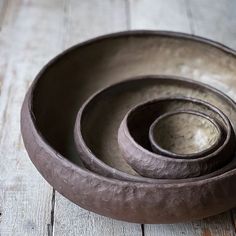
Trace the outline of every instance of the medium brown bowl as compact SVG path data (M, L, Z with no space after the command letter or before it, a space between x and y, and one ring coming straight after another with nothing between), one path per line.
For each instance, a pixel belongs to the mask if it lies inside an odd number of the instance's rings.
M133 169L143 176L158 179L181 179L200 176L211 173L214 176L216 170L228 163L232 158L235 148L235 137L229 121L225 115L216 108L207 103L195 98L175 97L177 91L178 95L183 95L187 92L193 96L197 93L198 97L211 96L215 95L215 102L220 101L225 111L230 105L230 100L225 99L225 95L203 84L181 78L162 76L144 76L121 82L108 87L94 95L84 103L78 114L75 129L75 141L82 160L89 169L101 174L122 179L124 178L124 172L115 170L101 160L102 156L109 155L109 151L117 144L116 153L120 151L120 159L123 157ZM152 123L158 116L170 111L176 111L190 108L207 114L218 119L221 124L224 128L224 133L223 142L217 150L210 154L197 159L178 159L156 154L152 152L148 139L149 129ZM140 105L135 106L146 99L146 94L148 94L148 100L155 97L160 96L160 100L149 101ZM136 181L138 177L130 175L126 179ZM163 97L167 94L169 94L169 98ZM149 181L149 179L144 179L141 181Z
M234 133L228 120L218 109L211 105L202 101L196 99L186 98L174 97L172 98L165 98L148 102L137 106L131 110L130 110L121 123L118 134L118 141L124 157L129 164L141 175L152 178L186 178L198 176L201 176L208 173L215 174L214 170L216 170L223 166L231 160L234 152L235 138ZM176 158L160 155L153 153L148 137L150 126L157 116L164 114L171 110L173 111L190 108L207 114L214 117L219 120L223 130L224 136L220 145L217 149L205 156L190 159Z
M236 95L236 83L234 78L236 70L236 56L235 52L223 46L205 39L183 34L167 32L137 31L139 32L126 32L100 37L75 46L61 54L46 65L39 74L30 88L25 98L21 115L21 128L25 146L33 163L48 182L58 191L70 200L84 208L109 217L132 222L147 223L163 223L178 222L202 218L222 212L236 206L236 173L235 164L231 164L230 168L216 176L194 181L186 181L175 183L175 180L150 183L125 181L105 177L87 170L82 166L73 141L73 132L76 115L78 110L91 94L111 84L121 81L125 78L147 74L173 74L201 80L213 84L231 96ZM236 119L233 101L225 112L232 122L234 129ZM109 152L115 154L116 149ZM223 105L218 104L221 110Z

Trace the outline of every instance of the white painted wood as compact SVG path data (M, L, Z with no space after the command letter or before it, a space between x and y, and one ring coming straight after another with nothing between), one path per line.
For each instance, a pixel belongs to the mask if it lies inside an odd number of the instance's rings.
M65 6L67 24L65 26L66 31L65 40L65 47L71 46L85 40L104 34L125 30L127 30L127 26L126 5L126 0L101 0L103 1L91 0L87 1L69 0Z
M96 214L83 209L72 203L68 200L62 196L56 193L55 211L54 232L54 236L62 236L66 235L71 236L75 235L86 236L142 236L141 229L141 225L122 222L122 221L113 220Z
M236 50L236 1L234 0L217 1L211 0L191 0L187 2L190 14L190 19L193 29L193 33L222 43ZM236 212L234 209L231 214L231 219L235 229L236 227Z
M185 0L130 0L130 13L131 29L141 29L164 30L179 31L183 32L190 33L190 23L188 20L188 16L186 7Z
M30 161L27 155L23 145L20 133L20 110L24 95L29 85L40 68L53 56L60 51L61 45L61 30L63 10L63 6L61 1L54 1L40 0L26 1L7 0L7 6L0 12L5 16L1 18L2 26L0 34L0 72L1 82L0 109L0 216L0 236L13 235L17 235L21 236L30 235L38 236L47 235L51 220L51 205L52 189L38 173Z
M230 213L227 213L212 217L211 217L207 219L199 221L195 221L190 223L177 224L157 225L145 225L144 229L145 235L146 236L184 236L182 235L191 236L234 236L235 234L234 235L235 230L231 222L231 220Z
M234 0L217 1L213 0L189 0L185 2L188 4L190 13L190 21L192 22L194 35L195 34L215 40L227 45L232 48L236 49L236 1Z
M3 20L5 16L6 10L5 10L7 6L7 1L3 0L0 0L0 30L1 30L3 22Z
M64 26L66 31L65 36L64 46L67 47L92 37L116 31L126 30L127 28L126 5L124 0L108 0L98 1L94 0L86 1L80 1L74 0L65 5L65 16L66 22ZM142 236L141 225L135 224L131 224L106 218L85 210L72 203L58 193L56 192L55 197L54 220L53 235L58 236L70 235L91 236L113 236L131 236L133 235L138 236Z
M197 34L214 39L233 46L235 45L235 39L236 25L235 21L236 15L236 1L234 0L221 1L207 0L190 0L182 1L168 0L164 1L158 0L130 0L130 14L131 18L130 23L131 29L144 29L167 30L178 31ZM205 220L182 224L160 225L144 225L144 234L148 236L183 235L203 235L207 236L216 235L234 235L235 231L230 212L221 215L209 218Z

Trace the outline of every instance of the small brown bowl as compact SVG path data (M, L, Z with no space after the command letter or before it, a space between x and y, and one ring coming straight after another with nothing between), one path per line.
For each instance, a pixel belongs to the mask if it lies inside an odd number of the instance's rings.
M157 118L152 124L149 130L149 140L151 144L152 149L155 153L175 158L184 159L192 159L208 155L217 149L222 142L223 134L220 125L212 118L202 113L191 110L180 110L182 111L169 112L162 115Z

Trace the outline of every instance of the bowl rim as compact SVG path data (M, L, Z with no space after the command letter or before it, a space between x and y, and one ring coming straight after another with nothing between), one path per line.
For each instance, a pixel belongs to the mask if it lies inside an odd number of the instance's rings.
M151 144L155 150L152 150L155 152L167 155L174 158L181 158L185 159L190 158L198 158L199 156L206 155L206 153L210 153L217 148L222 139L222 128L214 118L208 115L198 111L187 109L185 110L181 110L166 112L166 113L159 116L151 125L149 131L149 139L151 143ZM213 143L209 146L200 151L194 152L193 153L181 154L170 151L167 149L158 144L158 142L155 137L154 133L157 128L158 123L162 121L163 119L168 118L172 116L178 115L182 115L180 114L184 114L193 115L199 117L208 121L208 123L211 123L217 133L217 136Z
M159 36L195 41L193 42L201 43L212 46L228 54L232 55L236 57L236 50L216 41L203 37L185 33L181 32L158 30L129 30L125 31L121 31L107 34L95 37L82 42L70 47L63 51L53 58L46 63L36 76L31 85L25 97L24 102L26 105L26 112L28 112L30 120L32 123L33 133L36 137L38 142L43 143L44 149L46 149L56 160L78 172L84 175L90 174L93 178L97 178L101 180L110 182L115 184L119 184L123 185L127 183L136 185L151 185L169 188L171 184L171 188L188 185L197 185L200 183L206 183L210 181L216 181L222 178L226 178L236 172L236 167L235 169L231 169L219 175L217 175L208 179L203 179L195 181L189 182L185 182L176 184L175 182L171 183L143 182L133 182L126 180L117 179L104 176L78 166L65 157L54 149L41 133L37 126L35 117L32 109L33 93L39 82L41 78L44 74L51 66L55 66L56 63L75 50L82 47L86 47L104 40L109 39L107 40L130 36L133 37L156 36L161 37ZM205 84L210 87L217 92L221 91L216 88L209 86L211 85ZM233 103L234 103L233 99L227 95L223 94ZM24 142L24 132L21 128L23 139ZM21 114L21 124L23 119L24 118ZM24 113L22 108L21 113L22 114ZM116 170L114 167L113 169L115 172Z

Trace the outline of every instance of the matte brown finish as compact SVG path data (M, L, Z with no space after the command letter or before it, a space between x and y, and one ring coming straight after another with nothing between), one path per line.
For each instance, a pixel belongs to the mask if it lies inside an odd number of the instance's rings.
M157 118L151 125L149 131L149 139L153 151L158 154L161 154L176 158L185 159L187 158L192 159L204 156L211 153L218 148L222 141L223 136L222 129L220 125L215 119L208 116L203 113L197 112L193 110L180 110L182 111L169 112L162 115Z
M236 206L236 190L235 186L236 180L235 159L216 176L206 176L200 180L187 179L176 182L176 180L155 180L157 183L147 183L138 180L145 179L136 175L137 182L108 178L85 169L79 160L73 141L73 131L75 118L78 110L91 94L109 85L130 77L146 74L170 74L183 75L187 77L194 77L191 68L195 67L195 74L199 72L206 75L217 73L231 89L236 86L232 79L235 69L236 58L234 52L216 43L200 38L178 33L162 32L139 31L137 32L127 32L101 37L73 47L52 60L39 74L25 97L21 115L21 127L25 146L33 163L48 182L58 191L69 199L84 208L112 218L133 222L146 223L163 223L178 222L202 218L222 212ZM225 113L230 119L235 130L235 113L233 103ZM196 62L191 59L201 57L201 60ZM125 176L131 176L128 172ZM114 150L109 151L115 154ZM214 76L210 77L214 80Z
M184 94L187 88L194 97L194 90L201 91L198 96L214 93L215 98L221 101L225 109L231 106L231 101L224 98L226 98L221 92L212 90L211 88L202 84L188 80L174 77L155 77L151 76L147 77L143 76L135 79L129 80L110 86L91 97L82 107L79 112L75 127L75 139L80 156L88 168L98 173L110 176L115 175L121 179L125 179L124 173L115 170L98 159L101 155L99 147L104 147L95 143L103 143L101 136L103 132L107 135L109 128L114 133L113 137L118 137L118 147L120 147L121 154L133 169L143 176L151 178L162 179L180 179L200 176L211 173L223 166L230 161L235 150L234 146L235 138L230 123L226 116L215 107L198 99L180 97L166 98L162 98L139 105L129 111L130 102L137 104L136 97L132 94L136 88L137 92L137 98L141 99L146 96L142 91L146 92L145 88L152 88L153 91L156 86L164 89L157 94L170 93L171 91L174 96L176 92ZM223 137L223 143L218 149L206 156L196 159L178 159L156 154L152 152L148 138L149 129L152 123L157 117L170 111L182 110L183 109L191 109L203 112L218 119L224 128L225 137ZM110 125L106 119L103 119L104 114L109 114L111 108L116 106ZM93 134L97 127L100 129L99 136ZM106 144L111 141L114 146L116 141L107 140ZM130 174L129 179L136 180ZM123 114L127 114L123 120ZM236 112L236 106L233 104L235 110ZM99 120L97 117L103 117ZM141 180L146 182L146 179ZM154 96L157 96L155 92Z

